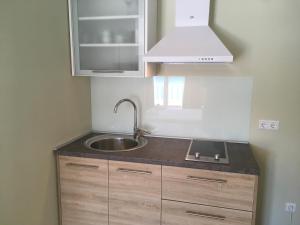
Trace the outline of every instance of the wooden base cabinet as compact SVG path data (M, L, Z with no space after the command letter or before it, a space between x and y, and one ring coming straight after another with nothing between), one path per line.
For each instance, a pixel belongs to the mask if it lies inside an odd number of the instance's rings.
M61 225L185 225L255 225L257 186L258 176L197 169L193 169L156 165L75 157L58 156L58 174L60 205Z
M58 164L59 168L60 209L61 219L61 225L108 225L108 161L106 160L59 156Z
M110 161L109 164L109 225L160 225L161 209L161 165L153 165L145 164Z

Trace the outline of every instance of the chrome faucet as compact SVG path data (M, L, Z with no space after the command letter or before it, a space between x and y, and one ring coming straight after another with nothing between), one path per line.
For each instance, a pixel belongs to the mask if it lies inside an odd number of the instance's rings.
M118 108L120 104L124 103L122 102L127 102L131 103L134 109L134 122L133 135L134 139L137 139L145 133L151 133L138 128L137 125L137 107L135 103L135 102L130 99L124 98L126 99L121 99L121 100L117 102L114 108L114 113L117 113L118 112Z
M131 103L134 109L134 122L133 135L135 140L137 137L137 108L135 103L130 99L121 99L121 100L117 102L114 108L114 113L117 113L118 111L118 109L119 105L123 103L123 102L127 102Z

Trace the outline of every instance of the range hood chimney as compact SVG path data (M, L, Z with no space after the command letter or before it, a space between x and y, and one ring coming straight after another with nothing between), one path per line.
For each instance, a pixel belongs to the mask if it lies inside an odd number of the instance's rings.
M232 55L209 26L209 16L210 0L176 0L176 26L174 30L169 33L152 48L144 57L144 61L150 63L226 63L233 62L233 57Z

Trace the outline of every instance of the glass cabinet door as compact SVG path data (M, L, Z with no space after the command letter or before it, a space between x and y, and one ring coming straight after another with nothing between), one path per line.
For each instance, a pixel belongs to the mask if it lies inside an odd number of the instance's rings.
M144 53L144 0L70 0L71 20L72 26L73 60L73 67L76 75L131 76L143 76L143 69L144 65L141 57Z

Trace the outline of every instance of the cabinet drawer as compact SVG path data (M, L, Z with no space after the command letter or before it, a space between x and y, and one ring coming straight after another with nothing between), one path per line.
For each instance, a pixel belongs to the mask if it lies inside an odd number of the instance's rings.
M136 163L109 161L109 216L109 225L139 225L143 224L152 225L156 225L160 224L161 210L161 165L152 165Z
M215 207L199 205L186 203L163 200L162 205L162 225L180 225L184 224L193 225L251 225L252 219L252 212L241 211L237 210L227 209Z
M63 156L59 156L59 172L60 194L61 222L62 225L87 225L85 224L94 225L99 224L104 225L108 225L108 161L104 160L84 158Z
M251 211L253 210L254 202L254 193L256 182L256 176L232 173L194 169L163 166L162 171L162 199L175 200L180 201L214 206L221 207Z

